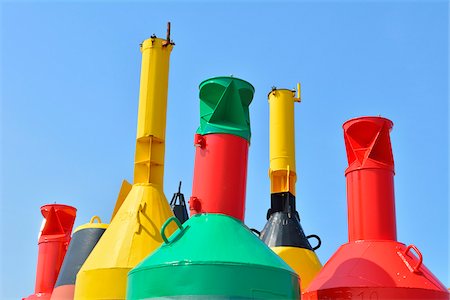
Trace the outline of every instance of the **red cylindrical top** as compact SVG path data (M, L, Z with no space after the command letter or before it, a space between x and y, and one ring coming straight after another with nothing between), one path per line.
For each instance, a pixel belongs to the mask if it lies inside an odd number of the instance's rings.
M36 276L35 295L30 296L30 300L38 294L40 298L49 298L54 287L71 238L71 234L76 215L76 208L67 205L55 204L49 204L41 207L41 212L45 219L42 230L39 235L38 248L38 259Z
M192 196L189 203L191 215L199 213L216 213L225 214L234 217L243 221L245 210L246 181L247 171L248 149L249 145L246 139L235 135L218 133L205 135L196 134L194 143L196 148Z
M345 143L349 167L345 170L347 185L348 221L349 241L362 240L396 240L396 225L394 191L394 163L389 133L394 124L389 120L381 117L360 117L348 121L343 124Z

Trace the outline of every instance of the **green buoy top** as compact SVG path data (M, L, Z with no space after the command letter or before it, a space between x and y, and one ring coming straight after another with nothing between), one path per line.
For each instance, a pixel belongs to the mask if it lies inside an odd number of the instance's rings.
M241 79L233 77L215 77L204 81L199 85L200 109L200 125L197 131L198 134L224 133L236 135L244 138L249 141L251 136L250 127L249 106L253 98L255 88L249 83Z

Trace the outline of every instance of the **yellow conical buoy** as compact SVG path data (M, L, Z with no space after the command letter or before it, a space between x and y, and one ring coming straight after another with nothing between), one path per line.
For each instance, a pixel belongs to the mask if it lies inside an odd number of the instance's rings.
M170 26L166 40L152 36L141 44L142 60L136 149L135 159L134 183L130 190L123 184L111 223L77 275L75 290L75 299L126 299L127 273L162 243L160 228L165 221L173 215L163 191L163 185L166 117L169 59L173 44L170 40ZM177 228L173 224L165 232L169 235ZM127 194L124 201L122 195Z

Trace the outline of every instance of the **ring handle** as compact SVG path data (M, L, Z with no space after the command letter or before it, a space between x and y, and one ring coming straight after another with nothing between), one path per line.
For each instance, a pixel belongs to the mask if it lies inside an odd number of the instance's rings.
M423 258L422 254L419 250L415 245L412 244L408 246L407 247L405 250L404 255L408 255L406 254L412 249L417 253L419 260L417 264L413 268L413 272L418 273L421 266L423 262Z
M171 217L165 221L161 228L160 233L163 240L166 244L170 244L172 241L167 238L165 234L165 231L167 227L171 222L175 222L175 223L178 227L180 229L180 233L183 229L183 227L179 220L174 216Z
M318 244L314 247L312 247L313 251L314 251L320 248L321 244L322 244L321 240L319 236L315 234L312 234L305 237L309 240L311 238L315 238L317 240Z
M95 215L96 216L94 216L90 219L90 223L94 223L94 222L96 219L98 223L101 223L101 221L100 217Z
M262 233L258 230L254 228L250 228L250 232L251 231L259 237L261 234Z

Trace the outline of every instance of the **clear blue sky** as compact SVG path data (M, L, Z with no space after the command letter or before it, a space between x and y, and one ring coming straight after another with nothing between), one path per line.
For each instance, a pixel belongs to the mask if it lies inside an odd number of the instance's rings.
M303 88L303 103L296 106L296 147L298 176L297 189L298 206L305 232L321 235L324 244L317 252L323 264L347 239L346 199L344 171L347 165L341 125L347 119L363 115L381 115L394 121L392 140L396 170L395 178L398 240L407 244L413 243L422 251L425 263L445 285L449 286L448 123L448 5L446 1L360 3L350 2L239 2L212 4L205 2L144 2L125 3L114 1L91 4L84 2L61 3L53 2L4 2L1 6L1 267L1 299L17 299L33 292L37 254L37 237L41 220L39 206L53 202L69 204L79 208L75 226L86 223L94 213L106 221L110 217L122 179L132 180L141 57L138 44L154 33L163 37L167 20L172 21L172 37L176 44L171 57L168 106L165 187L166 196L170 199L179 181L183 179L183 191L188 199L191 192L194 156L193 135L199 123L198 84L209 77L232 74L253 83L257 91L250 109L252 132L248 171L246 221L249 226L262 229L270 202L268 171L268 105L266 96L272 86L293 88L299 80Z

